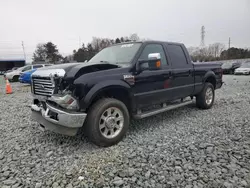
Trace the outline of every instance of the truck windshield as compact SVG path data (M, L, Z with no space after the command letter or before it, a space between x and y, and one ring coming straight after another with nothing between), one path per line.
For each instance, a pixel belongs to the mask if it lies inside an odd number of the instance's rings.
M125 66L129 66L131 61L140 47L141 45L141 43L127 43L125 44L121 44L113 46L108 47L102 50L98 53L91 59L90 59L88 63L96 63L103 62L112 64L116 64Z

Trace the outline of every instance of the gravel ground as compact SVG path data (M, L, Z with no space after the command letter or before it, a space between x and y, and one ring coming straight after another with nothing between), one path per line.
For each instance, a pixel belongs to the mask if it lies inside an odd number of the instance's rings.
M216 99L213 108L209 110L200 110L192 105L138 121L133 121L125 139L117 145L109 148L99 148L89 142L79 134L75 137L68 137L49 132L41 132L38 128L36 123L30 119L30 110L29 106L31 99L29 88L16 83L12 83L14 93L10 95L4 95L4 85L0 86L0 175L0 187L65 187L69 188L76 187L144 187L184 187L188 188L195 187L250 187L250 93L250 77L244 76L224 76L225 86L216 92Z

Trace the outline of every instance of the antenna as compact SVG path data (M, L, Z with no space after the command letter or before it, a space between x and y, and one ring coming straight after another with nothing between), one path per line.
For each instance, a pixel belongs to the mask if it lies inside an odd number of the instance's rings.
M200 47L203 48L205 47L205 28L203 25L201 28L201 38Z

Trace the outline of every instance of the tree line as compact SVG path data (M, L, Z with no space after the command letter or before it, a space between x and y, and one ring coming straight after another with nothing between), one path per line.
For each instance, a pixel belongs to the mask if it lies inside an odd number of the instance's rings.
M109 46L113 44L132 41L146 40L141 38L135 33L129 36L114 38L116 39L94 37L90 43L84 44L78 49L73 50L72 55L67 56L63 57L60 53L56 45L51 42L49 42L42 44L38 44L34 53L33 54L33 63L39 62L39 63L43 62L48 63L59 63L78 62L82 62L90 60L94 55L104 48ZM225 45L219 43L215 43L203 48L197 47L189 47L188 50L191 56L193 62L201 61L201 62L205 61L224 60L237 59L250 58L250 49L246 49L238 48L233 47L225 50Z
M201 48L197 47L189 47L188 50L190 54L192 59L194 62L199 61L206 61L204 62L211 61L222 60L239 59L250 58L250 49L245 49L232 47L228 49L225 49L225 45L224 45L220 43L215 43L205 47Z
M82 62L90 60L94 55L104 48L105 48L113 44L132 41L146 40L144 39L140 39L138 35L136 34L132 34L129 36L121 37L113 39L107 38L103 38L93 37L92 41L86 45L83 43L81 47L78 49L73 51L72 55L66 56L64 57L60 54L58 49L56 45L51 42L50 42L43 44L38 44L32 58L33 62L34 63L39 62L39 63L43 62L48 63L64 63L76 61L77 62Z

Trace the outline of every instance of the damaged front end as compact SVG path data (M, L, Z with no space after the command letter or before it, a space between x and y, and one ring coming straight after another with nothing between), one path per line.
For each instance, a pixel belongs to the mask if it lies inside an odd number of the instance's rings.
M34 98L33 103L31 107L32 113L32 118L37 121L40 125L42 129L47 129L65 135L74 136L77 132L80 127L82 127L86 118L87 114L79 111L79 103L78 99L74 95L75 89L73 85L63 80L63 77L65 73L60 75L57 72L48 74L47 71L45 74L41 69L36 74L32 75L32 91Z

